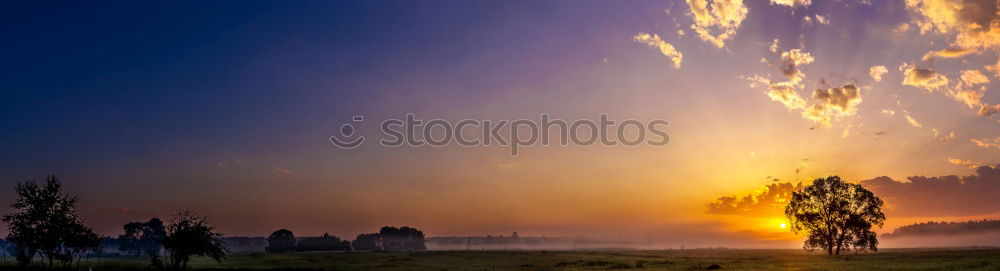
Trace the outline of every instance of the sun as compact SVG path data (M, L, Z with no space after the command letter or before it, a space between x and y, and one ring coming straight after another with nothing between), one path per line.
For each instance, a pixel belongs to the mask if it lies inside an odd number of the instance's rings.
M785 223L781 223L779 226L780 228L785 229L787 226L787 224Z

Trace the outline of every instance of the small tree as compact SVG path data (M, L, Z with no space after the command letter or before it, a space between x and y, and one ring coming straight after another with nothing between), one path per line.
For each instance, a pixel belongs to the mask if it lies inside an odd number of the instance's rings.
M797 192L793 193L790 201L785 210L785 215L789 219L792 231L796 233L806 232L808 236L804 245L805 249L810 250L819 248L826 250L829 255L839 255L843 248L877 251L878 240L876 234L871 230L874 225L881 227L885 219L885 215L881 211L884 202L859 184L846 183L836 176L817 179L810 185Z
M123 226L125 233L119 236L119 250L137 257L145 254L150 257L152 267L161 267L162 263L159 258L161 247L160 242L166 235L165 228L162 221L158 218L153 217L147 222L134 222L128 223Z
M225 258L226 250L220 238L222 234L214 231L214 227L211 227L206 217L199 216L191 211L183 211L171 217L170 223L166 228L167 235L161 241L161 243L170 256L170 262L173 268L186 269L187 264L192 256L206 256L210 257L219 263Z
M93 239L97 236L92 230L83 224L76 211L77 198L69 195L62 191L62 182L54 176L49 176L44 185L40 186L32 179L16 185L15 191L18 197L11 205L15 212L3 216L2 221L7 223L9 232L7 240L13 244L17 255L17 261L24 265L29 264L36 254L40 254L48 260L48 264L51 268L53 261L71 262L73 257L73 253L85 250L91 247Z
M272 233L268 238L268 246L264 248L266 252L286 252L290 251L294 249L296 245L296 238L292 232L292 231L285 229L281 229Z

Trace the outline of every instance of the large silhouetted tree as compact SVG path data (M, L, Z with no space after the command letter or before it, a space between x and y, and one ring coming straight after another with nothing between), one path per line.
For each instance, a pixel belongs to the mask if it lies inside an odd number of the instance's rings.
M797 233L804 232L808 234L803 248L810 250L815 249L825 249L829 255L839 255L842 249L848 248L877 251L878 241L876 235L872 230L872 226L882 226L886 216L881 211L884 202L859 184L846 183L836 176L830 177L816 179L812 184L793 194L785 210L785 214L790 222L792 231Z
M400 228L388 226L381 228L379 233L381 237L383 248L385 250L426 250L424 235L422 231L410 227L404 226Z
M265 248L265 252L286 252L291 251L295 248L296 244L296 238L292 231L285 229L281 229L272 233L268 238L268 244Z
M187 264L192 256L208 256L220 263L225 258L226 250L220 238L222 234L214 231L214 227L210 225L206 217L200 216L190 211L183 211L171 217L170 223L167 225L166 230L167 235L161 240L162 247L170 254L170 262L173 268L186 269Z
M35 181L30 180L17 184L15 190L17 197L12 205L13 213L4 215L2 219L8 226L9 231L7 239L15 248L19 264L29 264L36 253L48 260L48 265L52 266L53 261L71 262L75 254L80 253L96 246L97 235L89 228L84 225L78 216L76 208L77 198L69 195L62 191L62 184L59 179L54 176L49 176L43 185L38 185Z

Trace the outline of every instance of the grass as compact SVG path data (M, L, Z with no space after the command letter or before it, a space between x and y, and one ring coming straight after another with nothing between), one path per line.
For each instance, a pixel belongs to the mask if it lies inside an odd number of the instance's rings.
M221 265L208 259L198 258L191 263L190 269L199 270L227 269L232 270L464 270L710 270L716 269L721 270L1000 270L1000 249L888 249L872 254L847 255L830 257L819 253L810 253L799 250L674 250L652 251L436 251L412 252L333 252L231 255ZM99 269L95 264L95 259L89 260L93 270L132 270L145 268L148 262L140 258L114 258L103 259ZM15 270L10 265L2 270Z

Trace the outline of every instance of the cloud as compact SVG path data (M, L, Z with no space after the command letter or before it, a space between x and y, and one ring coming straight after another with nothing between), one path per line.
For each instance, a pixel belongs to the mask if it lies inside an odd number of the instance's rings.
M946 49L937 51L931 51L927 53L922 57L922 61L929 61L936 57L945 58L955 58L964 56L973 53L977 52L977 50L972 48L954 48L950 49Z
M769 47L770 52L773 53L777 54L779 52L780 46L779 48L780 42L781 41L777 38L775 38L772 43Z
M911 116L907 111L904 111L904 116L909 124L914 127L920 128L921 126L922 128L922 124Z
M998 55L998 58L996 63L992 65L987 65L983 68L990 72L996 77L1000 77L1000 55Z
M932 128L933 137L941 141L949 141L954 140L957 136L957 134L953 131L950 132L946 134L941 135L943 134L935 128Z
M963 83L970 86L973 85L989 83L990 81L988 77L978 70L963 70L960 77Z
M895 116L896 112L894 110L890 109L884 109L880 112L886 115L891 118Z
M982 105L979 111L978 110L978 115L986 117L987 116L991 116L995 114L1000 113L1000 104L995 104L993 105Z
M783 75L789 78L789 82L796 84L800 83L805 76L800 69L800 66L814 62L814 57L809 53L796 48L789 51L782 52L781 56L781 60L779 68Z
M782 103L788 109L794 111L801 110L801 116L816 123L820 127L831 127L831 121L856 114L856 107L861 101L860 89L853 84L848 84L838 87L826 89L818 89L812 92L813 103L809 103L799 95L798 91L804 87L803 80L806 76L800 69L801 65L812 63L815 59L807 52L797 49L793 49L780 54L781 59L778 68L782 75L788 78L788 81L780 81L776 82L764 77L758 76L746 78L751 81L750 86L766 85L768 89L766 93L772 100ZM771 46L776 47L777 39Z
M796 186L791 183L772 183L774 184L765 185L760 193L751 193L744 196L726 196L718 198L715 202L709 203L707 213L711 214L724 215L763 216L768 217L782 215L785 206L790 198L792 193L801 189L803 185L799 182Z
M906 23L902 23L892 30L894 31L893 32L897 34L902 34L910 31L912 29L911 28L910 24Z
M906 0L906 7L918 15L914 22L919 28L922 34L928 33L955 34L953 45L963 48L990 48L1000 46L1000 14L998 10L999 3L994 0Z
M947 85L949 81L947 77L928 68L918 68L915 66L904 62L898 69L903 72L904 78L902 84L915 87L928 89L928 91L932 91Z
M968 160L964 160L955 158L950 158L949 157L948 162L954 165L956 165L971 168L976 168L982 166L982 163L977 162Z
M818 23L826 25L830 24L830 21L825 17L821 15L817 14L813 16L815 17L815 18Z
M891 215L904 216L965 216L987 214L1000 212L1000 201L996 201L996 191L1000 191L1000 165L995 166L977 166L975 175L958 177L953 175L936 177L912 176L907 178L909 182L899 182L884 176L860 182L888 204L886 212ZM955 158L956 161L967 162Z
M949 96L950 96L957 101L964 103L967 107L971 108L975 108L981 104L981 100L984 94L982 91L972 90L966 90L954 89L949 91Z
M640 43L644 44L652 48L659 49L660 52L671 60L675 69L680 69L683 57L682 53L676 50L674 46L662 40L659 36L655 34L651 35L646 33L640 33L633 36L633 40Z
M292 171L286 168L278 166L277 166L273 168L273 172L282 174L287 175L294 175L296 174Z
M690 8L690 15L695 23L690 26L698 35L701 39L720 48L725 47L725 41L732 39L736 33L741 24L747 17L748 9L744 4L742 0L713 0L710 4L708 0L685 0Z
M810 5L811 5L811 0L771 0L770 4L775 5L783 5L791 7L806 7Z
M859 89L851 83L843 86L827 89L818 89L813 92L813 97L818 103L811 106L802 113L804 117L818 123L823 126L829 126L831 119L836 118L854 115L856 112L856 105L862 101Z
M885 66L880 65L878 66L872 66L870 69L869 73L872 78L877 82L881 81L884 74L885 74L889 71L888 70Z
M770 84L767 94L773 101L778 101L785 105L785 107L792 110L805 108L806 102L795 90L795 88L786 82L777 82L779 83Z
M972 142L979 147L989 149L995 149L1000 150L1000 137L993 139L986 138L982 139L972 138L971 141Z

